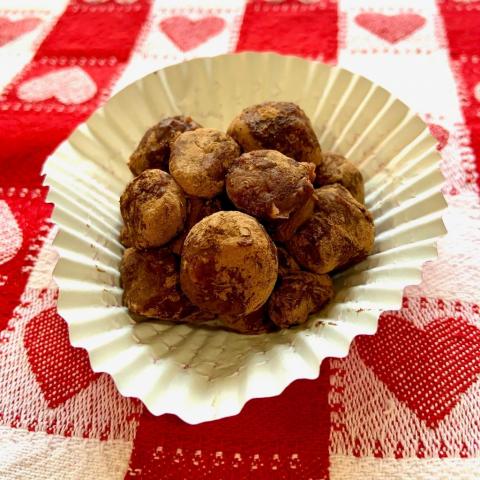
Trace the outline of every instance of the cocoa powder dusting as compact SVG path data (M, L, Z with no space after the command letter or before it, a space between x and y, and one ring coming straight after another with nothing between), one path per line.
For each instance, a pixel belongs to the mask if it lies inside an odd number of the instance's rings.
M246 315L256 310L268 299L277 278L278 266L276 248L261 225L253 218L240 212L219 212L205 218L193 227L187 237L183 246L180 278L182 288L192 302L204 310L214 313L232 315Z
M277 150L287 156L301 162L310 162L317 165L321 162L322 156L321 149L310 121L301 108L290 102L266 102L245 108L231 123L227 131L241 146L245 152L263 149Z

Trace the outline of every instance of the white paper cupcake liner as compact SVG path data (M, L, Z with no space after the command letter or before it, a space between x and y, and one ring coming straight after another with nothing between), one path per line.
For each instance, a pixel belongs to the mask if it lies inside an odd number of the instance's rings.
M375 333L380 312L399 308L404 287L420 282L422 264L436 256L436 238L446 232L441 217L445 206L436 142L423 121L390 93L365 78L342 69L302 59L271 54L244 53L189 61L148 75L116 94L51 155L45 166L46 183L50 188L48 200L55 204L53 219L59 229L54 244L60 255L54 276L60 290L57 310L68 323L72 345L87 349L93 370L110 373L122 395L140 398L153 414L172 413L193 424L237 414L249 399L279 395L295 379L317 377L323 358L345 356L355 335ZM374 215L377 233L374 253L368 259L335 277L336 297L321 313L312 316L304 326L275 333L251 336L195 326L161 323L134 324L122 304L118 269L123 249L118 240L122 223L119 211L119 197L132 176L125 163L146 129L167 115L188 114L205 126L225 130L232 118L246 106L268 100L288 100L299 104L311 118L324 151L332 150L345 155L359 166L366 180L366 203Z

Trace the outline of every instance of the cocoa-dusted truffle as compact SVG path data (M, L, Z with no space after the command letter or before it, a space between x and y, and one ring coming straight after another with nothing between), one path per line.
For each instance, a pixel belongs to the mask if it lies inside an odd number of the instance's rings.
M332 153L323 153L323 160L316 168L315 186L320 187L337 183L343 185L359 203L364 203L364 185L362 175L355 165L344 157L340 155Z
M191 229L185 241L182 252L180 280L182 288L191 301L203 310L221 315L246 315L260 308L267 300L272 291L277 278L278 266L276 248L262 226L252 217L237 211L222 212L205 217Z
M288 219L291 213L303 206L313 192L312 182L315 175L315 166L310 163L300 163L274 150L256 150L242 155L234 161L226 178L226 187L228 196L237 208L260 219Z
M269 224L269 230L274 241L285 242L289 240L302 225L313 215L315 203L313 197L310 197L304 205L298 210L291 214L290 218L283 220L278 220Z
M262 149L278 150L285 155L301 162L310 162L318 165L321 161L322 155L320 146L310 121L302 109L294 103L288 102L276 102L270 101L245 108L231 123L227 131L241 146L245 152Z
M226 327L240 333L247 334L254 334L267 333L273 331L277 327L269 320L266 305L265 304L257 310L249 314L241 316L237 315L223 315L219 318Z
M119 240L122 245L127 248L132 246L131 243L131 241L129 235L125 226L124 225L121 229L120 233Z
M310 314L319 311L333 296L333 287L331 279L328 275L320 275L308 272L300 271L293 271L281 277L277 285L268 302L268 309L270 320L278 326L284 328L304 323Z
M120 269L124 291L123 296L123 303L133 313L149 317L165 320L178 321L198 312L198 308L194 306L182 292L179 283L179 268L175 256L165 248L140 251L129 247L124 253Z
M126 230L124 238L128 238L131 245L137 248L148 248L162 246L168 242L183 229L186 215L186 200L182 191L171 176L167 173L158 169L145 170L129 184L120 198L120 207Z
M281 277L295 271L299 271L300 267L293 257L291 256L285 248L277 246L278 266L278 275Z
M184 231L169 244L171 251L179 256L183 247L183 244L188 233L192 227L205 217L222 210L222 205L220 199L216 198L212 199L204 199L196 197L191 197L187 199L188 203L187 214Z
M222 192L224 187L225 174L235 158L240 154L240 149L236 142L229 136L217 130L208 128L202 128L189 132L185 132L178 136L172 147L169 165L171 174L186 193L192 196L207 198L212 198Z
M202 127L190 117L180 116L169 117L164 119L146 131L139 144L131 155L129 161L129 168L135 176L147 169L160 169L168 171L168 166L171 144L177 137L181 133Z
M338 184L318 188L314 194L316 202L316 212L296 233L287 243L287 249L301 266L315 273L327 273L338 268L360 261L370 253L373 247L375 230L372 216L365 206L356 201L344 187Z

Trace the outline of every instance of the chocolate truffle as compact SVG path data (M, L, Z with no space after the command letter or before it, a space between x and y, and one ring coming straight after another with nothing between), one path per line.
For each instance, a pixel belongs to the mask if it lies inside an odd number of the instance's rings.
M322 155L320 146L310 121L302 109L294 103L288 102L276 102L270 101L245 108L231 123L227 131L241 146L245 152L262 149L277 150L287 156L301 162L310 162L318 165L321 161Z
M184 231L169 244L171 251L180 256L183 246L183 244L188 233L192 227L205 217L222 210L222 205L220 199L216 198L212 199L204 199L197 197L189 197L187 200L188 203L187 214Z
M315 175L315 166L310 163L304 163L298 162L276 151L270 150L256 150L242 155L234 161L226 177L226 187L228 196L238 209L260 219L288 219L291 213L301 208L313 193L313 187L312 182Z
M140 251L129 247L124 253L120 269L123 288L123 304L133 313L149 317L165 320L178 321L198 312L198 308L194 306L182 292L179 283L179 268L176 257L166 248L154 249L146 251Z
M180 134L172 146L169 166L171 174L186 193L192 196L207 198L213 198L224 190L225 174L235 158L239 156L240 149L236 142L229 136L217 130L208 128L201 128L196 130Z
M345 267L363 259L373 250L375 230L372 216L365 206L354 199L348 190L338 184L318 188L314 194L316 206L314 215L298 229L296 233L286 244L289 252L301 266L315 273L327 273L341 267Z
M291 256L285 248L277 246L278 266L278 272L279 278L292 272L299 271L300 267L293 257Z
M278 326L282 328L286 328L294 325L299 325L305 322L310 314L319 311L333 296L334 291L332 281L328 275L320 275L308 272L300 271L293 271L280 278L268 302L268 309L270 320Z
M252 217L237 211L222 212L213 214L203 219L192 228L187 236L182 251L180 281L183 290L192 302L203 310L222 315L246 315L260 308L267 300L274 287L278 271L276 247L261 225Z
M275 325L269 320L266 305L265 304L257 310L247 315L223 315L219 317L220 319L226 327L237 332L245 334L254 334L267 333L276 329Z
M122 245L127 248L132 246L131 241L129 235L125 226L123 226L120 232L119 240Z
M126 229L125 236L136 249L158 247L164 245L168 242L183 229L186 215L186 199L181 189L169 174L159 169L153 169L145 171L133 180L127 187L120 199L120 208Z
M192 130L202 127L189 116L175 116L164 119L146 131L139 144L131 155L129 161L129 167L135 177L147 169L160 169L168 171L168 167L171 145L180 133Z
M332 153L323 153L323 160L316 168L315 186L320 187L337 183L343 185L359 203L364 203L364 185L362 175L355 165L344 157L340 155Z
M269 230L274 241L284 242L288 241L303 224L313 215L315 203L314 199L311 196L307 201L300 209L292 213L289 219L276 221L269 224Z

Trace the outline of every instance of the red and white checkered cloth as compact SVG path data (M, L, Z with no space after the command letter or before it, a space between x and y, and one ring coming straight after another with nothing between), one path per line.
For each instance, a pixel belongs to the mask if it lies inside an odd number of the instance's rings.
M478 168L480 164L480 0L278 0L274 1L214 0L1 0L0 7L0 479L118 479L122 478L169 479L229 478L338 479L480 479L480 306L480 209ZM424 266L422 285L406 288L402 310L382 315L376 336L356 338L348 357L324 362L319 380L294 382L279 397L250 401L238 416L193 427L172 416L152 417L138 401L120 397L109 377L92 373L85 352L69 346L66 325L56 312L56 290L51 278L56 253L51 249L52 229L40 172L47 155L116 90L153 69L194 57L246 50L277 51L340 64L385 86L427 120L442 152L448 210L445 219L449 234L440 242L438 259Z

